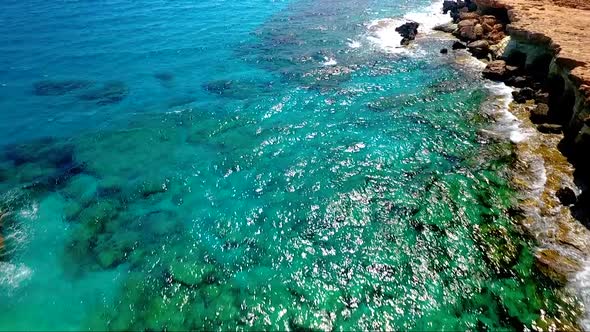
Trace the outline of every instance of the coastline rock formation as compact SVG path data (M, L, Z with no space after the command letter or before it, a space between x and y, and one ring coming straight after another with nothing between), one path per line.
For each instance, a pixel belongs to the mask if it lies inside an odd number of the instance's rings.
M410 41L414 40L418 32L419 23L415 22L407 22L400 26L395 29L403 38L401 42L399 43L402 45L407 45L411 42Z
M445 1L443 11L450 12L457 27L452 33L467 44L468 50L475 56L489 61L482 74L486 78L503 82L516 88L513 94L516 108L522 110L543 136L535 136L537 142L528 142L543 153L551 145L559 148L577 168L573 175L584 191L578 195L558 177L556 169L566 163L565 157L552 154L540 158L556 165L546 165L545 169L550 173L540 197L534 198L542 201L538 215L522 223L539 240L540 246L535 255L538 269L555 281L566 283L569 277L581 269L581 262L590 258L590 231L586 227L590 227L590 204L588 204L590 176L586 171L590 165L590 71L590 2L583 0L473 0L474 8L461 1ZM534 203L523 201L523 209L529 209ZM531 165L525 161L520 166L525 168ZM438 30L444 31L442 26Z
M590 127L584 122L590 115L590 5L587 1L581 0L474 0L481 12L504 13L510 22L506 26L506 33L512 38L504 53L503 57L531 74L550 94L549 106L556 120L564 126L564 131L570 154L583 167L590 165L590 157L582 151L590 150Z

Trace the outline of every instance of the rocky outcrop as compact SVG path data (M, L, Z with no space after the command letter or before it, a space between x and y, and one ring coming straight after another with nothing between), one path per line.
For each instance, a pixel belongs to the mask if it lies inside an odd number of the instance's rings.
M403 38L401 42L400 41L401 45L407 45L411 42L410 41L414 40L418 32L419 23L415 22L407 22L400 26L395 29Z
M548 102L557 121L563 125L567 141L572 145L570 150L583 167L590 165L590 157L576 152L590 149L590 143L583 137L589 128L583 121L590 114L590 30L590 6L588 1L578 0L474 0L480 11L497 12L504 11L509 20L505 31L512 38L504 56L538 76L537 79L543 82L552 96Z
M473 0L477 7L476 11L446 5L449 11L454 10L458 12L453 18L457 25L454 35L468 43L469 50L477 57L490 59L482 75L487 78L504 82L517 88L513 96L516 103L511 105L512 111L521 121L531 126L535 124L538 132L532 134L526 144L515 146L517 156L525 156L522 166L530 167L532 161L541 160L546 178L543 188L535 192L532 186L524 185L524 193L527 189L535 194L523 194L526 198L520 202L519 208L526 212L521 224L538 240L539 248L535 256L538 269L555 281L566 283L569 277L579 271L583 262L590 259L590 232L586 227L590 227L590 193L587 189L578 195L571 188L582 182L581 188L589 188L590 146L590 30L590 2L583 0ZM517 187L525 177L516 174L514 183ZM522 152L533 148L534 155L528 156ZM489 45L489 53L485 55L484 41ZM575 173L570 162L576 167Z
M466 6L462 7L458 3L459 9L458 15L453 19L458 22L456 28L451 32L458 38L468 43L469 51L477 57L485 59L490 57L495 59L495 55L499 49L503 49L503 47L499 46L506 36L505 33L505 25L502 20L492 15L484 15L480 12L471 11ZM441 25L437 27L438 30L448 32L453 25L450 24L446 25Z

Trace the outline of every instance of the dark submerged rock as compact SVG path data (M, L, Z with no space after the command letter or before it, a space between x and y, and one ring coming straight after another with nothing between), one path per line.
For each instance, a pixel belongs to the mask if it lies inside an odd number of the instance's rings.
M395 29L403 38L401 42L401 45L408 45L410 41L414 40L418 32L419 23L415 22L407 22L400 26Z
M158 72L154 74L154 78L155 78L160 81L165 82L169 82L173 80L174 79L174 75L172 73L168 72Z
M85 101L92 101L101 106L104 105L114 104L119 102L126 98L129 92L129 90L125 83L121 81L109 81L104 83L102 87L94 89L85 93L80 95L78 99Z
M576 203L577 199L575 194L573 190L572 189L567 187L563 187L558 190L557 189L556 196L563 205L568 206L569 206Z
M43 80L45 81L40 81L33 84L33 94L39 96L58 96L67 94L73 91L90 87L94 82L83 80L61 80L57 81L49 80Z
M441 54L447 54L448 53L448 49L446 48L442 48L440 51Z
M203 86L205 90L211 93L219 95L224 95L225 91L231 89L233 82L230 80L216 80L218 81L214 81L207 83Z

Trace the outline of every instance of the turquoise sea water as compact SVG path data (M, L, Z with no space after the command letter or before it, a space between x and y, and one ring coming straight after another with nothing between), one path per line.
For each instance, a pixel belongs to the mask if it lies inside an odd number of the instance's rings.
M505 174L511 162L511 145L503 140L490 140L478 133L494 126L484 110L493 93L485 83L438 50L451 42L434 36L419 39L409 51L388 48L392 22L383 20L428 12L429 1L290 0L204 1L3 1L0 15L0 80L1 138L0 171L2 248L0 266L0 330L175 330L198 329L231 330L288 330L415 329L419 330L520 329L556 319L575 321L569 297L535 271L531 242L519 231L509 214L514 198Z

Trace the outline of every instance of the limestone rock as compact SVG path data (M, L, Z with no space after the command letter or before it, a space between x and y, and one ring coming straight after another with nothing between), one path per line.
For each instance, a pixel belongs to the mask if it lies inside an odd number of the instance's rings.
M499 24L499 23L496 17L492 15L483 15L480 20L482 23L483 24L490 25L488 26L493 27L497 24Z
M535 253L536 260L536 264L540 271L553 280L560 283L565 284L569 275L578 271L581 267L579 262L561 254L557 250L551 249L540 249Z
M443 31L441 32L451 33L455 32L458 28L458 25L454 23L448 23L444 24L441 24L434 27L433 29L437 31Z
M480 58L487 58L487 57L489 53L489 43L485 40L476 40L476 41L469 43L467 46L469 50L475 57Z
M479 38L483 37L484 33L484 29L482 25L480 24L476 24L474 27L474 32L477 38Z
M480 19L480 15L474 12L461 12L459 15L460 20L466 20L470 19L473 20L478 20Z
M479 23L477 19L463 19L465 20L461 20L458 24L458 28L461 28L470 26L474 26Z
M562 132L562 125L556 124L543 123L543 124L538 125L537 128L541 133L550 134L558 134Z
M484 77L493 80L502 80L506 78L507 72L506 66L506 62L502 60L497 60L490 62L483 71L482 73Z

